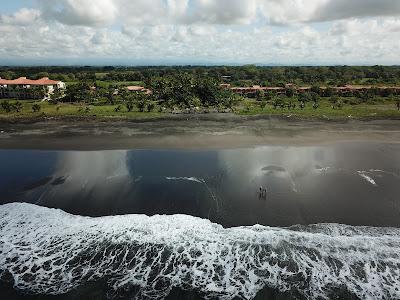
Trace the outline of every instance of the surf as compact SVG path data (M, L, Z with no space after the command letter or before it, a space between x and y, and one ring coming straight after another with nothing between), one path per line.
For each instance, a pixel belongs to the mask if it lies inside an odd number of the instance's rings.
M109 298L115 298L122 293L131 293L134 299L163 299L175 288L194 291L206 298L232 299L236 297L252 300L264 287L273 288L283 292L294 291L307 299L328 299L332 292L338 289L344 290L361 299L400 299L400 229L394 228L360 227L337 224L320 224L282 228L257 225L246 227L225 228L208 220L184 215L158 215L150 217L143 215L125 215L94 218L71 215L60 210L22 203L0 205L0 278L12 278L14 288L27 293L43 295L57 295L67 293L88 282L103 281L107 283Z

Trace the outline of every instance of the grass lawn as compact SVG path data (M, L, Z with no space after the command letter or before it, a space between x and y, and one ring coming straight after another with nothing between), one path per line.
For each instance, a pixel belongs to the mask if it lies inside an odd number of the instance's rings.
M320 102L320 106L317 110L312 108L312 104L308 103L303 110L299 108L297 103L295 109L288 110L287 108L279 108L275 109L270 105L268 105L262 110L258 102L254 100L247 100L235 111L242 115L280 115L297 117L302 118L327 118L331 119L358 118L382 118L386 117L391 118L400 118L400 113L397 109L395 103L388 102L376 104L364 104L352 105L346 104L340 109L333 109L329 101L324 99Z
M155 110L151 112L139 112L137 108L130 112L128 112L125 106L121 104L121 111L117 112L114 109L119 105L89 105L90 111L86 112L82 108L87 107L80 104L60 103L56 105L47 102L29 101L20 101L23 105L23 111L6 113L4 110L0 109L0 119L6 120L31 119L37 118L45 115L47 117L61 117L65 116L76 117L97 117L101 118L114 117L118 118L141 119L157 117L163 115ZM31 106L36 103L41 106L40 112L33 112Z
M391 118L400 118L400 113L396 108L395 104L390 102L375 104L344 105L341 109L333 109L327 100L321 100L319 109L313 109L309 102L302 111L298 106L294 109L280 108L274 109L269 103L263 110L257 101L250 99L246 99L235 108L235 113L241 115L268 115L275 116L296 117L306 119L334 119ZM68 117L95 118L103 119L110 118L138 119L155 118L167 115L158 111L158 106L151 112L140 112L136 106L133 111L128 112L126 106L121 104L121 111L114 111L118 105L92 105L86 106L76 103L60 103L56 105L32 100L24 100L20 101L23 106L22 111L6 113L3 109L0 108L0 120L9 121L40 118L41 117ZM36 103L41 106L40 112L33 112L31 106ZM85 107L89 107L90 111L85 111ZM12 103L16 100L7 99Z

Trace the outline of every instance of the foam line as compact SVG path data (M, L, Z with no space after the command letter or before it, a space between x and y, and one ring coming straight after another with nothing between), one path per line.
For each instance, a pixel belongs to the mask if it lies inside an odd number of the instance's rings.
M173 287L192 289L209 298L230 299L237 297L252 299L265 286L282 290L296 290L309 299L327 299L334 288L346 289L361 299L400 299L400 229L390 228L357 227L335 224L324 224L283 228L264 227L259 225L226 229L207 220L183 215L149 217L142 215L134 215L93 218L70 215L60 210L45 208L30 204L13 203L0 206L0 276L11 275L15 282L15 288L38 294L60 294L68 292L88 281L106 280L111 296L135 289L136 298L163 299Z
M191 181L199 183L204 183L204 180L203 179L199 179L195 177L164 177L168 180L172 180L181 181L179 180L186 181Z
M377 186L377 185L374 179L369 176L369 172L363 171L357 171L358 174L363 178L370 183L375 186Z

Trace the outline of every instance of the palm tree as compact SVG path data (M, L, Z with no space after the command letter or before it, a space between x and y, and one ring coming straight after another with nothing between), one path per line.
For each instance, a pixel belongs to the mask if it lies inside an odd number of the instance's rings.
M32 105L32 111L35 112L39 112L41 110L41 106L38 104L36 103Z
M144 100L140 100L137 102L137 106L140 112L143 112L146 105L145 101Z
M400 98L398 95L395 101L397 102L395 102L397 107L397 110L400 111Z
M259 103L259 104L262 111L264 110L267 104L268 103L264 100Z
M16 112L20 112L22 110L23 106L21 102L20 101L16 101L13 105L13 107Z
M130 99L131 100L127 100L127 102L125 104L126 107L129 113L130 112L133 110L134 106L134 102Z
M147 104L147 111L150 112L155 108L155 104L153 102L149 101Z
M332 108L335 109L340 99L339 98L337 95L334 95L330 97L329 101L332 105Z

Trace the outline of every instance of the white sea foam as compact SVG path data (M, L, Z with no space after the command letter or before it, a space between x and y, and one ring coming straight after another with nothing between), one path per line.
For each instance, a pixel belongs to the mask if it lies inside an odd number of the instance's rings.
M206 182L202 179L201 179L194 177L164 177L168 180L183 181L190 181L204 184Z
M231 299L237 296L246 299L252 299L262 287L276 288L282 291L290 290L299 292L308 299L327 299L335 288L347 290L361 299L400 299L400 229L389 228L356 227L334 224L325 224L284 228L265 227L260 225L226 229L207 220L182 215L149 217L142 215L134 215L94 218L74 216L59 210L45 208L29 204L12 204L0 205L0 276L11 275L15 282L15 288L39 294L58 294L68 292L88 281L102 279L106 281L110 289L111 296L136 287L136 299L163 299L173 287L192 289L209 298Z
M377 185L374 179L370 176L369 172L365 171L357 171L358 174L363 178L370 183L375 186L377 186Z

